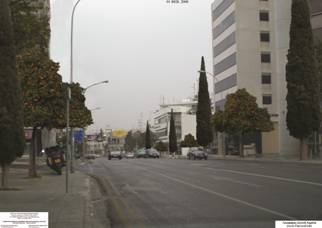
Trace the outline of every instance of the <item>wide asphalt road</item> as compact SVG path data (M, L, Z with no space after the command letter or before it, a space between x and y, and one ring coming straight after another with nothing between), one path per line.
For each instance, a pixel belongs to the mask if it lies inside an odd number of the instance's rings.
M113 227L194 227L198 228L209 227L228 227L235 228L244 227L250 228L275 227L275 220L322 220L322 164L285 163L281 162L237 161L227 160L209 160L159 159L135 159L109 160L105 158L101 158L82 164L81 170L90 174L98 180L106 204L109 218Z

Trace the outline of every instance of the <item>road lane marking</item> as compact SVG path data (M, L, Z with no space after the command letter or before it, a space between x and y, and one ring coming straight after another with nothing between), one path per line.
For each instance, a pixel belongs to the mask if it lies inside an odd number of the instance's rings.
M183 184L190 187L218 196L238 203L244 205L263 211L267 212L271 214L286 218L292 220L297 220L297 219L288 215L257 205L250 203L246 201L235 198L218 192L199 186L193 184L176 178L160 173L152 171L146 170L149 172L156 174L173 181L179 183Z
M231 178L221 177L214 177L212 176L213 179L221 181L221 180L226 181L228 181L234 183L246 185L253 187L262 187L262 185L260 185L256 184L243 181L237 180Z
M220 171L225 172L239 174L250 176L260 177L270 179L279 180L289 182L304 184L311 185L315 186L322 187L322 183L318 183L314 182L306 181L295 179L281 177L275 176L265 175L261 174L257 174L245 172L232 170L225 169L207 168L216 171Z

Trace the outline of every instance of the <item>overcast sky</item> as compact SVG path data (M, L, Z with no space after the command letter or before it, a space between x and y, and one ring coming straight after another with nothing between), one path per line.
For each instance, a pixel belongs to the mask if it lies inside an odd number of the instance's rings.
M178 101L193 95L193 86L196 82L200 66L201 56L205 56L207 70L212 72L211 11L211 0L189 0L189 4L170 4L163 0L81 0L75 13L74 30L74 81L78 82L84 87L96 82L109 79L110 83L91 88L86 93L86 104L89 109L100 107L101 109L93 112L94 125L90 126L90 131L106 127L127 129L136 128L142 112L144 122L149 118L151 113L157 109L164 95L166 103ZM55 62L59 62L61 67L60 72L64 81L69 81L70 41L70 19L73 0L52 0L51 15L51 56ZM213 84L212 79L208 77L208 84Z

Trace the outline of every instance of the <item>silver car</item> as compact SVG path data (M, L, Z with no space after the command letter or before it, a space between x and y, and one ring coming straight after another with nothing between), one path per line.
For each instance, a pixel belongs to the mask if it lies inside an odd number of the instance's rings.
M191 147L187 155L187 156L189 160L191 159L195 160L197 159L201 159L199 160L203 159L207 160L208 158L208 153L201 147L193 147L192 149Z
M148 157L153 158L160 158L160 154L156 149L150 148L152 149L146 149L146 153Z

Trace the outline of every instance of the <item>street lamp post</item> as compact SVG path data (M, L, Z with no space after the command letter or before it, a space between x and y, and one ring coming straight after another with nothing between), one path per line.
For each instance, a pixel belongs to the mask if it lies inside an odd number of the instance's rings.
M82 93L85 94L88 89L94 86L101 85L99 84L109 83L109 81L108 80L104 80L104 81L94 83L90 85L83 89Z
M74 6L72 11L71 20L71 38L70 43L71 41L70 52L70 83L67 89L68 97L67 95L66 115L66 142L67 146L66 163L66 193L68 193L69 187L68 189L69 182L68 184L69 178L68 174L70 166L71 148L70 136L72 136L73 132L73 130L69 131L70 125L70 106L71 94L71 90L70 86L72 85L73 81L73 36L74 20L74 16L75 10L80 1L81 0L78 0Z
M73 128L71 128L71 150L70 169L71 173L74 173L75 154L75 141L73 133ZM83 96L86 93L87 89L91 88L91 87L106 83L110 82L108 80L104 80L104 81L94 83L86 87L82 92ZM73 76L71 73L71 83L73 79ZM71 65L73 63L72 59L71 61ZM72 73L72 69L71 67L71 71ZM76 3L77 4L80 0Z
M100 107L95 107L97 108L90 109L90 111L100 110L102 108Z

